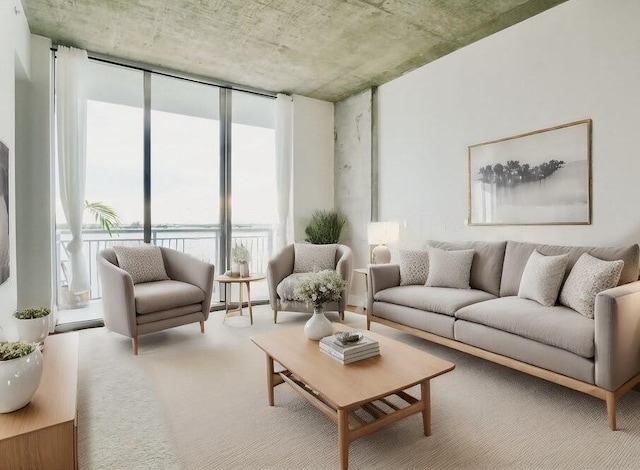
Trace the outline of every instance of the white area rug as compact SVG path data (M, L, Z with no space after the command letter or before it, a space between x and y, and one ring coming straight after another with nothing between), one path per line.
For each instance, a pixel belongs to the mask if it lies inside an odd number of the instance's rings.
M276 388L276 407L267 407L265 356L249 339L251 335L276 328L301 327L309 316L292 313L279 314L279 325L273 325L271 311L265 306L254 309L254 325L249 328L234 328L222 324L222 312L212 314L202 336L197 323L140 338L140 356L132 356L130 340L101 328L81 331L79 410L79 460L81 469L127 468L172 469L315 469L338 468L336 426L284 384ZM374 323L372 329L454 362L457 369L432 381L433 436L423 436L420 415L415 415L377 433L353 442L350 447L350 469L487 469L514 468L637 469L640 465L640 393L631 392L620 400L618 415L619 432L608 431L604 402L545 381L425 341ZM366 324L363 316L347 312L347 323L362 329Z

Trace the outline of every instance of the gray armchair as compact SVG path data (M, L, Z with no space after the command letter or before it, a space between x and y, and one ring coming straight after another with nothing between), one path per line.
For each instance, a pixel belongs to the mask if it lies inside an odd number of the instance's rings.
M104 249L97 256L98 270L102 285L104 320L105 325L109 330L132 338L133 353L138 355L138 336L198 321L204 334L204 322L208 319L212 294L214 274L214 266L179 251L161 247L163 261L169 280L139 283L134 285L131 276L119 266L114 249Z
M277 323L278 311L291 311L307 313L313 313L313 306L300 301L287 299L281 296L283 283L288 278L295 276L294 272L295 253L294 244L287 246L268 263L267 272L267 280L269 291L270 305L273 311L274 323ZM339 311L340 321L344 320L344 314L350 290L353 267L353 252L348 246L339 244L336 251L335 262L335 269L346 281L347 285L342 294L340 301L327 303L325 309L331 311Z

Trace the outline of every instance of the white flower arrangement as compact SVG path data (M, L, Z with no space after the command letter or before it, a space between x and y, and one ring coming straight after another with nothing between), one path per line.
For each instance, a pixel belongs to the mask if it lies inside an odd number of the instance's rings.
M303 301L309 304L313 304L314 308L321 308L325 303L340 300L343 291L346 287L346 282L335 270L325 270L311 274L302 280L295 289L294 296L296 300Z
M240 244L240 245L236 244L232 249L232 258L235 263L249 263L251 260L251 254L249 250L244 245Z

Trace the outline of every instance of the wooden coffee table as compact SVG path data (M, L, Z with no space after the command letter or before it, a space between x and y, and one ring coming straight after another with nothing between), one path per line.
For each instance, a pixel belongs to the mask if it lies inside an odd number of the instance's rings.
M300 326L252 336L252 341L266 353L268 404L274 406L274 387L287 382L293 389L338 425L338 444L341 469L348 469L348 447L350 442L416 413L422 413L424 434L429 437L431 430L430 379L455 369L453 364L394 340L366 331L366 335L380 342L381 355L347 365L340 364L320 351L318 342L309 340ZM418 399L405 391L419 383L422 396ZM286 370L276 373L274 368L274 361L282 365ZM348 328L341 325L334 325L334 332Z

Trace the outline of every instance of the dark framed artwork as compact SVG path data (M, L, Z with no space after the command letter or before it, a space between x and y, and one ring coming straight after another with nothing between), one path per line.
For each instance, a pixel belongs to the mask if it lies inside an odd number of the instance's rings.
M10 241L9 218L9 149L4 143L0 142L0 284L6 282L10 274Z
M575 225L591 223L591 143L592 121L587 119L498 140L468 146L468 224L473 225Z

